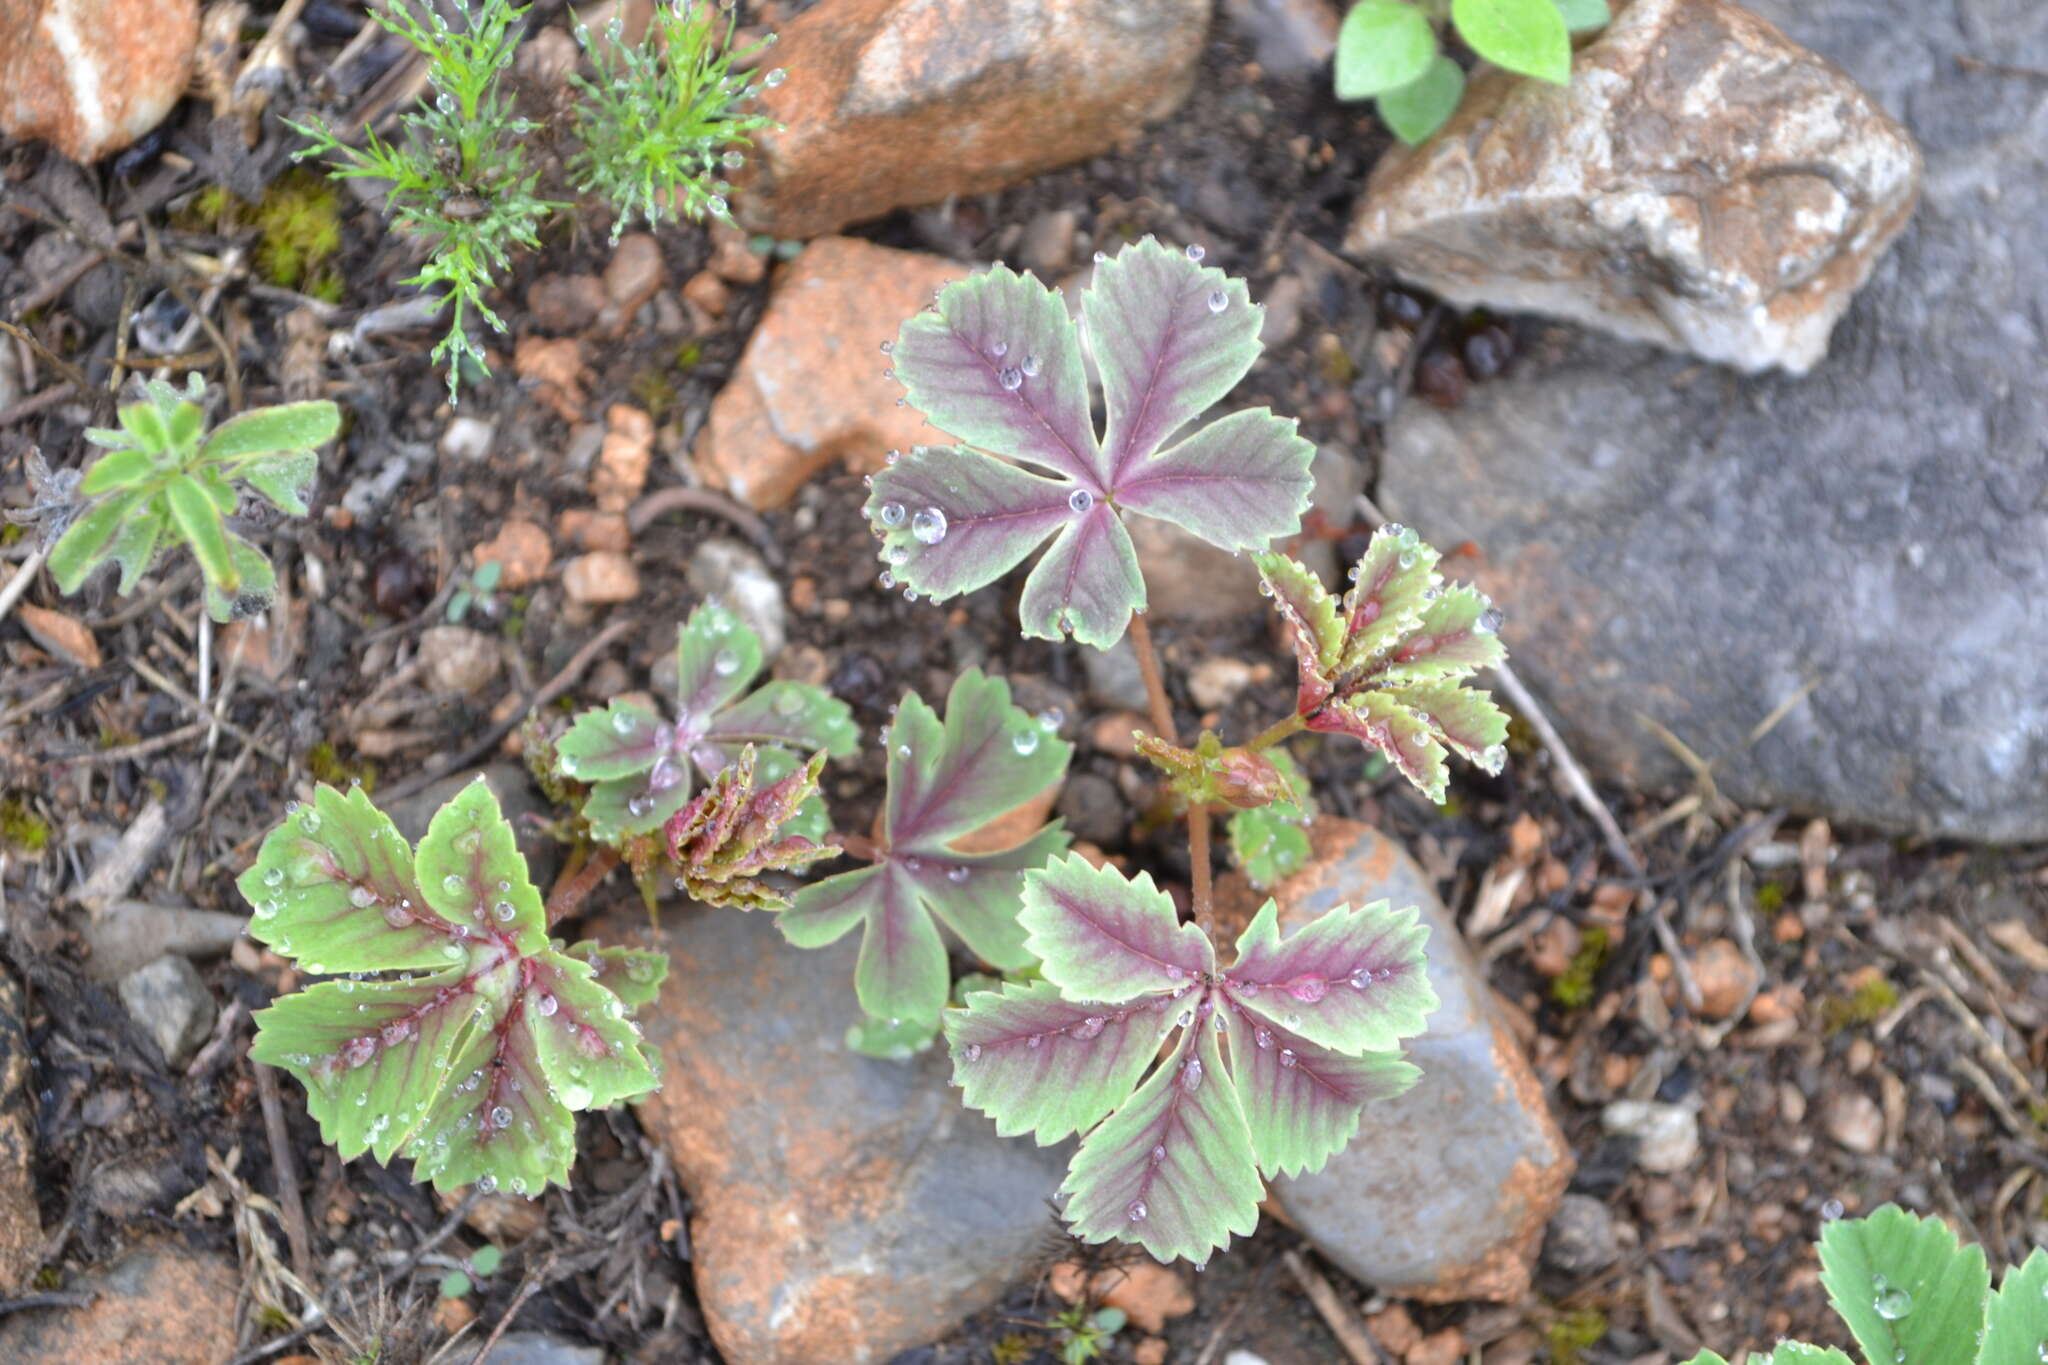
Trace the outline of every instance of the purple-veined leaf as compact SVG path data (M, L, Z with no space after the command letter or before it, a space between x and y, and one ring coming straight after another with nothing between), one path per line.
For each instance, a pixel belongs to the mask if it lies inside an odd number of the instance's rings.
M998 265L942 289L934 309L904 322L892 351L892 364L910 402L933 424L972 445L1052 469L1101 494L1107 469L1096 442L1078 341L1062 300L1035 279Z
M1505 757L1504 745L1508 726L1507 717L1487 694L1447 681L1393 689L1390 694L1411 710L1423 717L1439 740L1488 772L1499 772Z
M1203 539L1224 549L1263 548L1271 539L1294 533L1314 487L1309 470L1315 447L1297 434L1297 424L1264 410L1247 410L1221 417L1158 455L1133 463L1117 484L1115 497L1118 507L1175 523Z
M708 730L715 713L739 697L762 668L762 651L757 635L740 623L735 613L718 603L707 603L695 608L678 633L677 660L677 694L680 708L678 729L691 738Z
M1352 585L1344 597L1343 616L1347 638L1341 667L1346 670L1362 670L1376 665L1415 627L1432 591L1441 581L1435 570L1439 561L1436 549L1420 541L1411 528L1388 525L1377 531L1352 572Z
M1030 1133L1044 1146L1093 1127L1129 1096L1175 1023L1180 1006L1163 995L1114 1006L1067 1002L1050 982L1040 981L972 995L965 1010L947 1012L945 1025L954 1063L953 1077L966 1104L991 1116L1004 1137Z
M893 577L912 590L938 602L987 585L1014 568L1075 516L1072 505L1077 484L1049 479L976 452L940 447L918 447L886 468L876 480L863 511L882 538L881 558Z
M604 707L583 712L556 743L557 762L564 775L589 782L624 778L649 771L659 760L673 752L675 745L674 727L644 708L630 702L614 701Z
M1201 1264L1233 1236L1248 1235L1255 1227L1263 1187L1238 1093L1224 1064L1220 1033L1209 1026L1186 1028L1176 1048L1128 1100L1084 1138L1061 1189L1069 1197L1064 1213L1075 1235L1094 1242L1117 1238L1137 1243L1163 1262L1180 1256Z
M1388 691L1366 691L1332 700L1307 722L1310 729L1325 733L1348 734L1382 753L1397 771L1430 800L1441 805L1445 797L1448 777L1445 746L1435 737L1427 719L1401 703L1397 693Z
M1093 281L1083 297L1082 312L1090 349L1102 378L1107 417L1103 444L1116 486L1179 429L1228 393L1250 368L1258 353L1263 310L1251 304L1244 283L1148 237L1097 264Z
M654 955L580 945L581 958L548 946L542 905L493 793L479 780L437 811L416 854L360 792L317 788L315 801L270 833L240 885L258 911L250 931L311 973L348 972L349 978L318 983L259 1012L253 1057L291 1071L307 1088L309 1109L342 1156L411 1157L417 1178L447 1189L473 1182L525 1194L566 1179L573 1152L572 1110L605 1106L651 1089L655 1077L621 999L601 978L616 972L638 1001L649 997L664 965Z
M824 947L860 924L864 930L855 983L863 1011L876 1018L936 1023L947 996L946 956L934 915L978 955L1001 969L1018 970L1031 962L1016 920L1020 878L1065 846L1066 836L1055 822L1010 849L984 854L962 854L950 844L1050 786L1064 770L1072 748L1012 704L1007 684L970 669L953 683L943 720L915 693L904 696L886 738L889 754L878 865L837 875L802 888L777 920L786 938L799 947Z
M843 757L853 752L858 736L845 704L834 701L813 685L790 680L773 680L714 714L705 728L698 752L714 748L728 764L740 746L751 744L772 746L808 754L820 750Z
M1019 609L1021 629L1027 637L1058 640L1070 634L1077 640L1100 649L1109 649L1123 634L1133 613L1147 607L1145 586L1133 543L1120 518L1106 505L1098 503L1070 519L1027 578Z
M1085 324L1105 385L1113 459L1096 443L1075 331L1059 301L1034 282L999 267L941 290L936 311L908 322L896 346L897 372L930 422L966 442L957 448L922 447L873 475L866 511L880 539L886 572L913 592L942 599L991 583L1052 539L1027 580L1020 609L1025 635L1053 640L1067 634L1101 649L1113 645L1148 598L1122 514L1127 510L1172 521L1229 550L1255 547L1296 530L1309 490L1312 447L1266 410L1233 414L1159 454L1165 440L1229 391L1257 355L1259 314L1240 283L1148 238L1100 265L1084 306ZM1053 477L1017 468L1010 460L1033 464Z
M1358 909L1339 906L1281 939L1275 903L1269 899L1237 941L1237 961L1224 974L1225 987L1241 1008L1314 1044L1349 1054L1391 1051L1405 1038L1420 1034L1439 1001L1426 976L1425 950L1428 934L1413 907L1395 911L1383 900Z
M1394 1052L1370 1051L1352 1055L1322 1046L1233 1004L1239 1011L1230 1028L1230 1064L1261 1171L1268 1178L1318 1169L1353 1138L1365 1104L1401 1094L1420 1077L1420 1070Z
M1426 605L1412 632L1393 649L1382 677L1391 686L1448 681L1463 678L1480 669L1497 665L1505 656L1505 650L1492 627L1488 600L1469 586L1458 585L1445 590Z
M657 997L668 968L667 956L656 951L618 946L603 946L591 940L582 940L564 950L568 955L584 962L590 969L596 982L617 996L629 1012L649 1004Z
M1214 971L1212 945L1196 925L1180 923L1171 900L1144 872L1130 879L1112 866L1097 868L1077 854L1051 862L1025 879L1019 922L1026 931L1028 948L1041 960L1043 975L1071 1000L1116 1004L1155 993L1184 991Z
M1297 711L1309 715L1328 698L1341 672L1346 633L1337 602L1313 571L1287 555L1260 552L1252 557L1262 576L1262 590L1271 600L1290 632L1290 642L1297 657L1299 681Z

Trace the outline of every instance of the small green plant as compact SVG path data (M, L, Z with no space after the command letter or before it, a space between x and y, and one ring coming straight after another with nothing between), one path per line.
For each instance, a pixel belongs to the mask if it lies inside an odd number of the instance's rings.
M1050 1326L1059 1344L1061 1365L1088 1365L1101 1357L1127 1322L1127 1315L1120 1309L1108 1307L1091 1310L1083 1304L1078 1304L1054 1316Z
M1886 1205L1865 1218L1831 1221L1820 1237L1821 1283L1869 1365L2039 1365L2048 1358L2048 1252L2036 1247L2023 1264L2009 1269L1995 1294L1982 1248L1962 1245L1945 1223ZM1750 1354L1751 1365L1853 1365L1845 1351L1787 1340L1765 1355ZM1721 1355L1704 1350L1687 1365L1728 1365Z
M721 172L743 167L752 132L773 122L764 115L739 112L761 88L781 84L781 70L752 74L732 68L774 43L773 34L736 53L730 47L738 11L699 0L668 0L655 6L649 40L637 48L622 44L620 22L614 18L603 40L579 23L576 34L593 68L595 79L570 78L582 97L572 118L580 145L569 166L578 191L598 194L614 207L613 242L637 216L652 228L666 216L730 219Z
M445 1299L462 1298L473 1292L475 1279L486 1279L495 1274L503 1259L503 1251L495 1245L486 1244L471 1255L464 1267L449 1270L439 1283L439 1295Z
M1569 83L1572 34L1595 31L1610 22L1607 0L1362 0L1349 11L1339 31L1334 73L1335 91L1341 100L1377 99L1380 118L1403 143L1420 144L1446 122L1462 100L1466 80L1462 68L1443 51L1439 33L1446 22L1482 58L1502 68L1554 84Z
M517 114L503 76L516 57L525 9L501 0L452 0L458 19L453 26L426 0L398 0L371 10L376 20L426 57L431 99L401 117L403 135L389 143L366 128L360 149L320 124L291 124L311 142L297 157L326 156L331 176L386 182L386 212L394 223L426 244L427 262L405 283L444 291L451 306L448 329L431 354L447 368L450 399L456 401L465 365L487 375L484 351L468 330L472 317L502 334L507 328L484 298L516 248L536 248L542 220L568 203L544 197L525 142L538 126ZM575 188L602 196L614 207L613 241L635 217L653 225L667 215L728 218L720 170L741 166L752 133L771 120L739 109L783 73L734 73L732 66L772 42L772 36L737 54L729 46L736 17L701 0L663 0L642 46L626 46L616 18L601 41L580 24L577 32L597 78L570 77L580 99L570 119L580 145L567 159Z
M445 612L445 619L452 624L461 624L473 606L489 616L495 608L494 595L502 575L503 565L501 561L489 560L459 575L457 586L450 596Z
M466 330L472 313L499 333L506 327L483 299L496 271L508 268L513 246L538 247L537 227L548 212L565 205L539 198L524 141L535 125L515 115L499 78L513 61L521 34L516 23L527 11L499 0L483 0L473 11L468 0L453 0L460 22L452 27L432 4L399 1L370 11L379 24L407 41L426 58L431 101L401 117L405 133L388 143L366 128L364 148L351 146L321 124L291 124L312 143L297 157L329 156L329 175L386 182L386 212L401 229L425 241L429 255L421 271L406 281L426 289L445 288L452 310L448 332L434 348L432 358L447 365L451 401L455 401L461 365L466 362L488 374L482 349Z
M111 562L121 566L119 591L129 593L165 547L181 542L202 567L208 613L222 623L267 608L275 593L275 572L259 549L227 526L245 486L290 516L306 516L305 495L318 470L317 450L339 430L339 411L331 401L312 401L257 409L232 418L208 432L205 427L203 379L195 373L182 393L161 380L148 383L146 400L119 409L120 429L88 429L85 439L106 450L85 473L78 492L91 501L52 547L48 565L61 591L73 594L94 571Z

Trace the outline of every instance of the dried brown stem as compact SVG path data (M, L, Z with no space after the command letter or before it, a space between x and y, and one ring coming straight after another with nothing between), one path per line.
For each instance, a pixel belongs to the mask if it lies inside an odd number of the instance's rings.
M298 1171L291 1147L274 1068L259 1062L252 1062L277 1184L277 1194L295 1272L301 1282L309 1285L315 1282L310 1235L300 1194Z

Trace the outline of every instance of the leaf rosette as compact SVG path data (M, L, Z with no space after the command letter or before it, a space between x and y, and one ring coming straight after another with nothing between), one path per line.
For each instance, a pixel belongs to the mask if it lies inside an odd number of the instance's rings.
M1282 554L1255 554L1265 591L1288 626L1298 665L1297 712L1310 730L1350 735L1378 750L1431 801L1443 802L1447 782L1447 753L1454 750L1492 774L1504 766L1507 718L1485 692L1463 685L1472 674L1505 661L1506 651L1497 634L1502 614L1470 585L1443 586L1437 552L1407 528L1391 524L1378 530L1351 575L1351 586L1340 602L1311 570Z
M526 1195L566 1181L574 1153L573 1113L636 1097L655 1087L656 1071L627 1012L652 998L667 967L661 954L582 943L565 950L548 940L542 904L493 792L479 779L436 812L416 852L360 789L317 788L314 800L272 831L238 885L255 910L248 933L313 974L335 976L280 999L257 1015L252 1059L288 1070L305 1086L309 1111L342 1159L410 1157L416 1178L446 1190L468 1185Z
M598 841L614 844L659 830L689 803L694 788L692 768L709 780L733 764L747 745L757 746L756 780L766 787L796 772L804 754L820 751L841 759L857 749L859 734L847 705L810 684L778 679L748 691L764 664L759 638L726 606L709 602L694 610L677 635L677 717L672 721L634 703L617 701L581 714L555 745L559 773L590 787L581 811ZM812 795L786 825L785 834L821 841L830 828L822 801Z
M1235 965L1222 971L1202 930L1179 921L1170 898L1141 873L1135 880L1070 855L1025 878L1022 924L1028 950L1040 958L1044 980L976 994L944 1020L958 1084L968 1105L991 1115L1002 1135L1032 1134L1042 1146L1083 1134L1062 1189L1071 1230L1088 1241L1132 1240L1163 1261L1182 1257L1198 1262L1255 1227L1264 1178L1316 1169L1351 1139L1365 1104L1403 1092L1420 1073L1397 1053L1400 1040L1420 1033L1438 1001L1425 972L1426 930L1412 909L1337 907L1283 938L1269 900L1237 941Z
M1057 293L1001 264L945 287L930 310L907 321L889 350L910 404L964 445L917 448L873 476L865 511L880 538L887 572L915 593L942 600L989 584L1051 542L1026 579L1020 610L1024 635L1112 646L1148 599L1124 515L1134 513L1170 522L1228 551L1255 550L1296 531L1311 490L1312 447L1288 421L1263 408L1233 413L1172 439L1237 384L1257 357L1263 309L1250 302L1244 283L1199 263L1199 248L1176 253L1149 237L1098 262L1077 329ZM1101 377L1107 423L1097 434L1082 355L1084 341Z

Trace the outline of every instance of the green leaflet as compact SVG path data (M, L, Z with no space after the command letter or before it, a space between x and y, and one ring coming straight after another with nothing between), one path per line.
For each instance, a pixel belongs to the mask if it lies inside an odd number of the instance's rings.
M1310 783L1289 751L1277 745L1266 753L1296 795L1296 801L1277 801L1265 807L1231 812L1226 826L1232 857L1255 889L1263 890L1299 869L1309 856L1310 846L1306 824L1317 812Z
M1438 53L1437 35L1420 7L1400 0L1362 0L1349 11L1339 29L1335 53L1334 86L1339 100L1359 100L1395 90L1414 82L1426 72Z
M1502 68L1561 85L1569 82L1571 69L1571 50L1566 21L1554 0L1452 0L1451 19L1466 42L1482 57Z
M1405 86L1378 96L1377 108L1381 118L1400 141L1410 146L1420 145L1445 124L1456 111L1463 98L1466 80L1463 70L1449 57L1439 54L1421 76Z
M1972 1365L1978 1332L1984 1325L1984 1302L1990 1279L1981 1247L1960 1247L1954 1233L1936 1218L1915 1216L1888 1204L1863 1219L1829 1221L1820 1233L1821 1283L1870 1362L1894 1362L1901 1351L1910 1365Z

